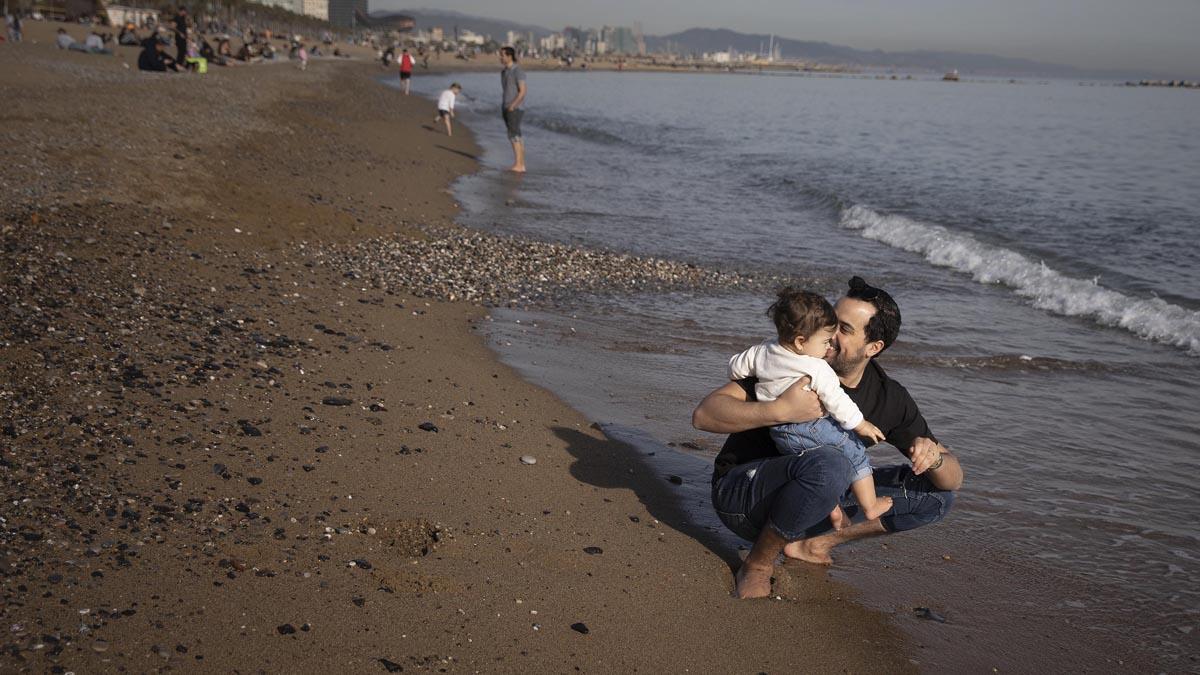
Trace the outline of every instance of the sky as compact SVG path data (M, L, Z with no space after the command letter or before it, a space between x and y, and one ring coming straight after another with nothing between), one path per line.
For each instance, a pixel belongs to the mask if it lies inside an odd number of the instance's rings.
M1200 0L826 0L605 0L441 0L435 8L559 29L567 25L591 27L641 24L645 34L663 35L695 27L727 28L746 33L771 33L793 39L822 41L864 49L904 50L925 49L987 53L1090 68L1150 71L1188 77L1200 77ZM411 0L370 0L370 11L410 9L430 5Z

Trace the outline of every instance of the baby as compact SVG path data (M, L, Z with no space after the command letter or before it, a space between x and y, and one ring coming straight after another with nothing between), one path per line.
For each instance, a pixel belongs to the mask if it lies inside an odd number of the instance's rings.
M841 388L838 377L824 358L832 343L838 324L837 316L829 302L818 294L789 287L782 290L767 312L777 327L778 339L766 341L732 357L729 362L729 376L733 381L756 376L755 394L759 401L773 401L798 380L806 376L811 379L806 388L815 391L829 415L810 422L782 424L771 428L770 435L781 453L798 454L822 446L835 446L850 460L855 472L850 486L867 519L879 517L892 507L891 497L877 497L864 443L847 429L873 442L884 440L884 436L878 428L866 420L856 405ZM836 505L830 517L835 528L840 529L848 524L845 515Z

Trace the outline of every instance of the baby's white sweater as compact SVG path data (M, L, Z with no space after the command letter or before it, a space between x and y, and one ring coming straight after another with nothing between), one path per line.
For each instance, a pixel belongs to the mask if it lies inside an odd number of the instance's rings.
M729 376L731 380L740 380L749 377L755 377L759 380L755 388L756 398L761 401L773 401L799 379L807 375L811 380L809 387L816 392L827 411L847 430L853 430L865 419L862 413L841 387L838 377L826 361L819 358L797 354L787 349L774 339L766 341L732 357L729 362Z

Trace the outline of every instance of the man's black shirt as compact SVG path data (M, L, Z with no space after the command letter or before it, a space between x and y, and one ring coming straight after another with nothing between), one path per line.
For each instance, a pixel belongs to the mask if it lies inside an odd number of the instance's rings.
M871 358L857 387L843 389L859 408L865 418L881 430L889 443L902 451L906 451L917 437L926 437L936 440L913 399L902 385L889 377L875 361ZM746 462L779 455L766 427L730 434L716 459L714 478L722 476L733 467ZM747 393L749 400L755 400L754 386L756 381L753 377L737 382Z

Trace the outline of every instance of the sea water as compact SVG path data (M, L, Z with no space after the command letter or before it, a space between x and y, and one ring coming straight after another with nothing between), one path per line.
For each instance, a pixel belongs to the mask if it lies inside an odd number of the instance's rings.
M856 273L895 295L903 312L902 336L878 361L913 394L936 435L960 456L968 477L951 514L938 526L838 549L834 574L860 588L867 602L892 613L922 647L918 661L932 669L1200 669L1200 393L1200 139L1200 96L1190 91L1089 82L992 80L951 83L925 79L674 73L530 72L525 132L530 173L519 177L501 171L512 159L499 114L500 77L495 73L454 75L465 87L458 110L484 147L484 170L457 183L464 224L486 230L788 277L835 300ZM686 478L679 495L702 528L724 537L707 508L707 475L721 438L690 429L690 412L703 395L723 382L727 357L773 332L765 313L771 293L724 292L580 297L559 306L492 312L491 339L502 358L662 465ZM415 90L434 97L451 76L417 77ZM913 606L932 606L949 620L944 624L914 619ZM874 451L876 465L903 460L894 450Z

